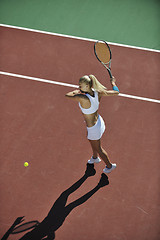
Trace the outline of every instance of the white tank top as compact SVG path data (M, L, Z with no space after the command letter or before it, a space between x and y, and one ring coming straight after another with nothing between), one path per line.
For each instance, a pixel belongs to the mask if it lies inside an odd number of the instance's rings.
M90 114L94 113L98 110L99 106L98 92L94 91L94 97L93 97L89 94L84 94L89 98L91 105L91 107L87 109L81 107L81 105L79 101L79 106L81 110L84 114Z

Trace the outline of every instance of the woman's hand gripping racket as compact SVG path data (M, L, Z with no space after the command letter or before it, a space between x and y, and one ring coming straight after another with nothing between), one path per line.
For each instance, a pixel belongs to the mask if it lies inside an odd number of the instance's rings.
M109 46L106 42L102 40L98 40L94 45L94 51L95 55L99 61L103 64L103 66L107 69L110 76L110 78L112 78L111 67L111 63L112 55L111 50Z

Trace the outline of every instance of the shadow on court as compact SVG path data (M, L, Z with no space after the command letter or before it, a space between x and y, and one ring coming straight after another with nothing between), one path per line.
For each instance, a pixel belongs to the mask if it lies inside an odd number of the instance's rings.
M74 201L66 206L66 203L68 198L70 194L76 191L87 179L87 178L95 175L96 171L94 168L94 164L88 164L87 162L87 165L85 173L80 179L69 188L63 192L55 202L52 207L45 219L40 223L32 230L19 239L20 240L29 240L27 239L33 240L48 239L52 240L55 239L55 231L62 226L66 218L73 209L87 201L94 194L102 187L103 187L109 184L108 176L103 173L102 172L101 177L99 183L90 191L80 198ZM12 226L4 236L2 239L4 240L8 238L9 234L11 234L14 230L14 223ZM23 217L21 218L16 218L19 219L19 220L16 225L20 223Z

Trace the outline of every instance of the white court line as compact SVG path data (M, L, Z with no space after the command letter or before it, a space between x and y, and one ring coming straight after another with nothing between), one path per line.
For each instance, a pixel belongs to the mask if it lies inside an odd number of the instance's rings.
M76 85L60 82L50 80L34 77L26 76L18 74L11 73L0 71L0 74L3 75L9 76L13 77L26 79L40 82L54 84L64 86L76 88L78 88L78 85ZM120 93L118 96L134 99L139 100L151 102L156 103L160 103L160 100L148 98L141 97L132 95L124 94Z
M17 29L21 30L34 32L39 33L50 35L58 36L62 37L75 39L80 40L95 42L98 40L92 39L79 37L68 35L55 33L39 30L27 28L15 26L12 25L0 24L0 26L10 28ZM134 46L122 44L110 42L107 42L111 45L119 46L124 47L136 49L141 50L149 51L153 52L157 52L160 53L160 50L146 48Z
M11 73L5 72L0 71L0 74L9 76L14 77L26 79L31 80L37 81L45 83L49 83L52 84L65 86L69 87L73 87L78 88L78 86L76 85L74 85L66 83L60 82L49 80L44 79L40 78L27 76L18 74Z

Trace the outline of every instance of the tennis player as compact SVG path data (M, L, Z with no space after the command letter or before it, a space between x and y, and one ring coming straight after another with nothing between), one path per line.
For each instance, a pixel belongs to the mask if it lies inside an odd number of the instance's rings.
M116 168L116 164L115 163L111 163L107 153L101 146L101 138L105 130L105 124L102 118L98 113L99 104L102 97L103 96L116 96L119 94L119 90L117 86L116 85L116 80L113 76L110 80L112 86L112 90L107 90L107 88L100 83L94 75L88 75L90 76L84 75L86 76L81 77L79 81L79 90L75 90L66 94L65 96L70 99L77 101L82 112L86 123L87 129L87 137L91 145L93 152L93 156L87 162L91 164L95 163L99 163L102 159L106 165L104 169L102 170L106 173L109 173Z

